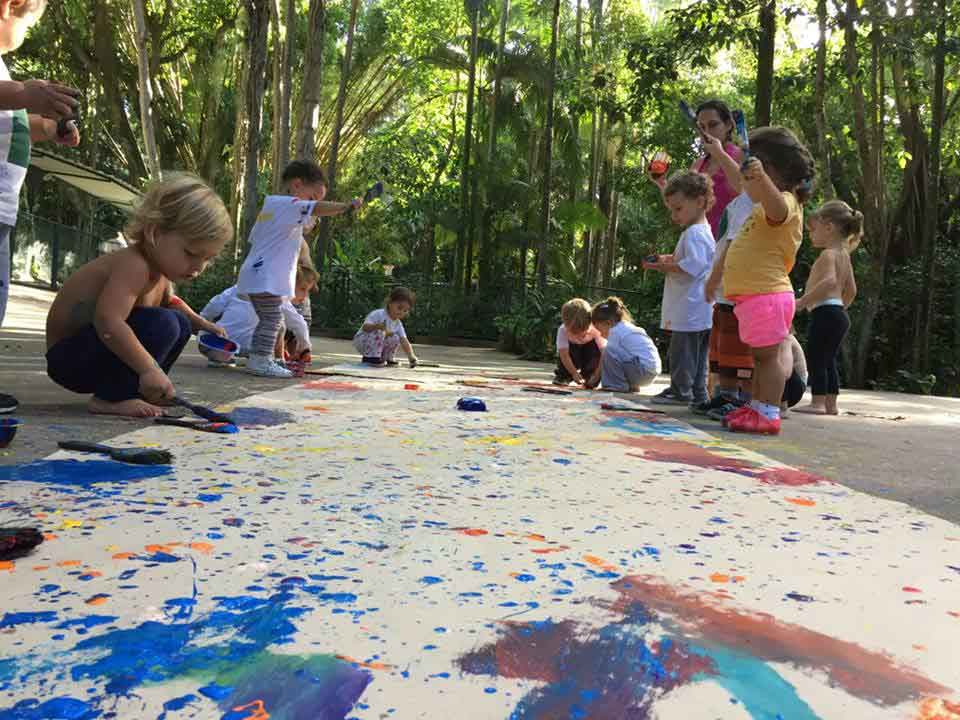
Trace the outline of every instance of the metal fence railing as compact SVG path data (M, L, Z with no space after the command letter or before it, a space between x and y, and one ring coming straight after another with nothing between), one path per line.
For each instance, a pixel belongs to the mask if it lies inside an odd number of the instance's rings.
M90 232L21 211L11 239L11 280L17 282L38 283L57 289L63 280L82 265L115 246L110 241L118 235L118 230L97 223Z

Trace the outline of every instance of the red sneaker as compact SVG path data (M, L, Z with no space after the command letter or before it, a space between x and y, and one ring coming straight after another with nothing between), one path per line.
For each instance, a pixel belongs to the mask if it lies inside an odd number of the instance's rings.
M752 410L752 409L748 404L732 411L723 417L722 424L725 427L729 427L729 422L734 419Z
M739 415L731 419L727 424L728 429L734 432L740 432L756 434L777 435L781 432L781 422L779 418L771 420L752 408L748 408L748 412Z

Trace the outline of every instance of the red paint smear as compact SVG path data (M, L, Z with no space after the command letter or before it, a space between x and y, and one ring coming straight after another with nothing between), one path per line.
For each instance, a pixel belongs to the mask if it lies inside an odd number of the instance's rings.
M464 529L459 529L458 532L465 535L473 537L486 535L489 534L487 530L476 528L466 528Z
M711 452L703 447L687 442L655 436L646 436L634 437L622 436L609 442L611 442L642 450L645 459L661 462L683 464L727 472L731 472L755 478L759 472L754 465L739 459L725 457Z
M902 589L903 592L912 593L920 593L923 591L919 589L911 586L903 586Z
M364 389L354 383L333 381L311 381L302 386L304 389L317 390L348 391L360 391Z
M857 697L886 706L892 706L929 695L943 695L951 691L911 668L900 665L887 654L867 650L851 642L844 641L795 625L781 622L767 613L752 613L724 607L706 595L693 590L685 591L674 587L653 575L628 576L612 585L621 595L618 605L621 610L636 602L640 602L653 609L674 616L687 632L694 631L707 641L742 650L764 661L783 662L824 672L833 682Z
M704 447L689 442L656 436L643 436L639 437L622 437L607 441L642 450L644 459L662 462L683 464L725 472L729 472L757 479L766 484L785 486L801 486L828 482L823 478L807 472L789 468L780 468L760 469L750 462L717 454Z

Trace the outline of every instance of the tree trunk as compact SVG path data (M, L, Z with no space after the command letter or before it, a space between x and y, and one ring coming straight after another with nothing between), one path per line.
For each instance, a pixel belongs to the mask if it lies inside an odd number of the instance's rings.
M573 155L576 159L576 163L570 170L569 202L575 206L582 188L580 165L581 150L580 141L580 114L579 110L581 74L582 70L582 25L583 15L582 0L577 0L576 8L575 23L574 74L575 90L570 116L572 141L574 146ZM569 239L571 256L575 258L577 235L576 230L572 230Z
M241 99L247 84L248 69L247 34L248 21L246 9L238 13L237 41L235 50L236 82L236 92L234 134L232 149L232 182L230 204L230 213L234 228L239 228L244 204L243 181L245 174L245 154L242 149L246 147L246 140L249 129L246 113L246 103ZM234 274L238 271L243 256L246 239L238 231L235 236L233 252Z
M834 196L830 158L830 149L827 137L827 123L825 105L826 83L825 79L827 46L827 13L826 0L817 0L817 12L819 36L815 57L816 70L815 89L815 119L817 135L817 144L820 184L825 200L831 200Z
M245 106L246 134L243 150L244 157L242 193L242 211L240 212L238 234L245 239L254 224L258 208L258 182L264 93L266 81L266 61L270 11L269 0L244 0L247 16L246 47L247 51L245 84L243 101Z
M153 87L150 69L149 39L146 20L146 15L143 0L133 0L133 6L136 32L135 43L137 50L137 55L139 78L139 98L141 126L144 140L145 158L151 178L157 179L161 177L161 169L156 139L152 105L153 99Z
M771 119L777 22L776 13L776 0L761 0L758 19L759 31L757 51L757 65L755 107L754 113L756 126L760 127L770 125Z
M551 212L550 202L552 178L552 156L555 108L554 103L556 80L558 34L559 30L560 0L554 0L551 25L551 36L545 129L545 145L543 185L540 220L540 232L537 273L538 286L541 290L545 289L547 279L548 241L550 233L550 224Z
M465 291L468 286L467 276L472 272L468 266L467 249L472 247L474 230L471 214L472 207L470 194L472 173L471 158L473 139L474 103L478 49L479 19L482 4L477 0L472 0L469 6L471 31L470 40L468 81L466 103L464 141L461 174L460 201L460 219L458 233L454 285L461 291Z
M300 108L295 141L295 158L300 159L314 159L316 154L316 141L322 85L323 65L323 55L325 35L325 0L310 0L301 94Z
M229 49L223 47L228 27L223 25L218 31L209 49L210 57L208 64L209 69L202 81L204 86L202 111L197 143L198 173L209 183L216 184L222 172L221 162L224 146L229 143L227 115L224 111L222 99L226 81L226 73L230 58Z
M921 322L921 350L919 370L924 373L930 372L930 339L932 330L935 300L935 272L939 223L940 183L942 150L941 145L944 118L945 68L946 0L940 0L936 5L938 17L934 53L934 71L931 108L931 127L929 147L928 183L925 201L923 231L923 284Z
M333 138L331 144L327 173L328 195L332 197L336 187L336 177L339 148L343 124L343 118L344 108L347 96L347 86L350 75L352 59L352 52L359 4L359 0L351 0L351 7L348 25L347 39L341 69L341 76L337 99ZM321 223L317 251L320 269L325 266L330 230L330 217L324 217Z
M270 4L274 29L272 137L271 163L272 167L272 187L275 192L280 190L282 173L290 158L290 119L291 85L292 28L295 22L296 12L294 0L272 0Z

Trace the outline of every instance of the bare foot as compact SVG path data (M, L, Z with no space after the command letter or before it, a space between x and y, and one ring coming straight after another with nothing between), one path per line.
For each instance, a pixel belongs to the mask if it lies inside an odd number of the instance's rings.
M138 418L158 417L164 414L164 409L140 399L132 399L116 402L109 402L92 396L88 404L88 411L93 414L104 414Z
M798 407L794 408L794 412L803 414L824 415L829 414L824 406L816 405L811 404L803 407Z
M826 395L825 410L827 415L839 415L839 412L837 404L837 395Z

